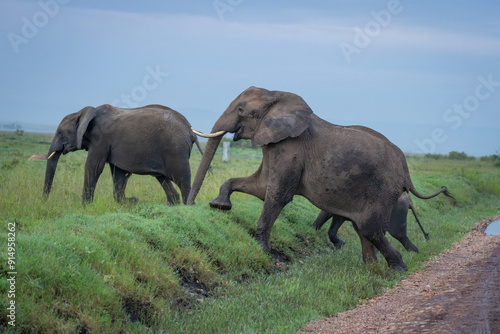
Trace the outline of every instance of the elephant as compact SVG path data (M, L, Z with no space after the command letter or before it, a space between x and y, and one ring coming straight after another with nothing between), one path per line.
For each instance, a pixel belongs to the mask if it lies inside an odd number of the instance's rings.
M407 215L408 209L411 209L415 218L421 229L426 239L428 239L429 235L423 228L417 216L410 196L408 192L403 192L393 209L388 229L388 232L404 246L408 251L419 252L418 248L414 245L408 237L406 231ZM312 225L318 230L332 217L332 221L328 231L328 235L331 241L338 250L346 243L341 239L337 237L337 232L346 219L342 217L330 214L322 210ZM366 262L377 262L376 251L373 245L360 234L354 223L353 226L360 239L362 247L363 260Z
M85 167L82 201L84 205L93 201L95 187L106 163L110 165L114 188L114 199L120 203L137 203L137 197L125 198L125 188L131 174L152 175L157 179L163 188L169 204L180 203L179 195L172 182L178 186L181 192L183 203L186 203L191 186L191 172L189 159L194 142L202 155L203 153L196 135L192 133L190 124L184 116L178 112L162 105L152 105L129 109L119 108L106 104L95 108L88 106L75 113L65 116L59 125L49 148L43 193L43 198L48 199L60 155L83 149L88 151Z
M329 123L316 115L301 97L293 93L250 87L241 93L227 108L214 124L188 198L187 205L193 204L221 139L226 132L234 133L233 140L250 139L253 147L262 147L263 159L257 171L252 176L229 179L222 184L217 198L210 202L210 207L227 210L233 208L229 196L235 191L251 194L264 201L262 212L257 224L256 239L265 252L270 252L270 237L272 226L282 210L296 195L303 196L314 205L327 213L346 218L353 222L361 235L382 253L390 268L399 271L408 270L400 254L384 235L388 228L393 207L403 192L409 192L420 197L411 180L406 162L403 164L397 153L384 140L365 131Z
M404 246L406 250L410 251L419 252L418 248L410 240L407 235L407 213L410 208L416 220L426 239L430 236L424 229L418 218L409 193L403 192L393 209L389 226L388 232ZM345 244L344 241L337 237L337 231L346 219L345 218L332 215L322 210L312 225L318 230L332 217L332 221L328 233L330 240L336 248L340 248ZM378 132L372 129L362 126L356 125L348 127L367 132L386 141L387 145L395 151L401 160L401 164L406 164L406 158L403 152L395 145L384 136ZM365 241L361 235L359 235L363 248L363 257L372 260L376 260L375 250L371 244ZM447 188L443 186L442 189L433 195L424 198L427 199L434 197L442 193L446 196L453 199Z

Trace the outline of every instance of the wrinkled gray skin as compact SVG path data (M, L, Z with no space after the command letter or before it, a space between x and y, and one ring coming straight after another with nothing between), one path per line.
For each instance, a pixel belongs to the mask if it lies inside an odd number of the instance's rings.
M418 248L410 240L407 235L407 217L408 211L410 208L425 237L428 239L429 235L424 230L417 216L409 192L404 192L399 198L392 211L388 232L396 239L409 251L419 252ZM330 239L336 248L340 248L346 243L336 236L338 230L346 219L332 215L322 210L312 225L318 230L332 217L332 221L328 233ZM402 164L406 164L406 158L403 152L383 135L372 129L361 126L351 126L349 127L367 132L386 141L387 145L393 149L400 158ZM376 261L376 256L375 249L372 244L368 242L358 233L363 247L362 253L365 260ZM425 197L426 200L442 193L448 197L453 198L445 186L442 189L433 195Z
M285 205L291 201L294 195L304 196L314 205L325 212L351 220L361 235L381 252L390 267L396 270L408 270L400 253L393 247L385 236L390 220L392 209L403 192L417 193L411 181L406 163L402 164L401 160L394 150L383 140L365 131L332 124L316 116L301 97L291 93L251 87L237 97L215 123L211 133L223 130L234 134L234 140L251 139L253 147L262 147L263 153L262 163L256 172L248 177L229 179L221 186L219 196L209 204L213 207L227 210L231 209L230 194L237 191L253 195L264 201L262 213L257 224L256 239L265 251L270 252L269 242L272 226ZM188 204L193 204L222 136L209 139L188 199Z
M191 175L189 160L193 143L196 143L202 153L197 138L192 132L190 124L183 115L167 107L159 105L153 105L132 109L124 109L107 105L103 105L96 108L86 107L76 113L67 115L60 123L49 149L48 155L54 154L47 162L46 173L42 197L47 198L51 190L52 184L60 155L83 149L88 151L85 167L84 183L82 197L83 204L93 201L95 186L107 162L110 166L114 185L114 197L117 202L136 202L137 198L125 198L125 190L127 181L131 174L152 175L160 182L167 196L168 203L173 204L180 202L179 194L173 186L172 181L180 188L184 204L190 191Z

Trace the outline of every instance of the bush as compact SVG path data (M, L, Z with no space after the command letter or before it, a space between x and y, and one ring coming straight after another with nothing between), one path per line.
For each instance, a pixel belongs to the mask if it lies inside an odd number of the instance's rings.
M449 159L458 160L471 160L475 159L474 157L470 156L468 156L465 152L461 152L453 151L449 153L448 157Z
M493 155L480 157L480 161L487 162L492 162L495 167L500 167L500 156L495 154Z
M424 155L426 156L424 157L437 160L447 158L447 156L440 154L431 154L429 153Z

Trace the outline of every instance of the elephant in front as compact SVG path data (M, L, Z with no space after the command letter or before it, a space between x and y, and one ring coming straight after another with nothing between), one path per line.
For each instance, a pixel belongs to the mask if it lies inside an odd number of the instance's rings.
M131 174L152 175L158 180L165 192L169 204L180 203L180 197L172 182L178 186L181 192L182 200L185 204L191 188L191 173L189 161L193 143L197 145L199 150L203 154L196 136L192 133L190 124L183 115L165 106L153 105L131 109L118 108L110 105L103 105L96 108L88 106L77 112L65 116L58 127L49 149L43 193L45 199L49 195L60 155L83 149L88 151L85 169L82 202L86 204L93 201L95 187L106 163L110 165L114 188L114 199L118 202L137 202L137 197L125 198L125 188Z
M270 235L273 224L284 207L292 200L294 195L301 195L323 211L352 221L362 237L375 246L382 254L390 267L399 271L408 269L401 255L386 238L385 233L388 229L393 208L402 194L407 191L420 196L412 183L407 165L386 141L366 131L332 124L315 115L305 101L299 96L293 93L250 87L239 95L228 107L214 125L193 183L187 204L193 204L223 134L227 132L234 133L234 140L250 139L254 147L262 147L263 157L258 169L252 176L228 179L220 188L219 196L209 203L211 207L228 210L232 207L230 196L232 192L237 191L253 195L264 201L262 212L257 224L256 237L264 251L270 252Z

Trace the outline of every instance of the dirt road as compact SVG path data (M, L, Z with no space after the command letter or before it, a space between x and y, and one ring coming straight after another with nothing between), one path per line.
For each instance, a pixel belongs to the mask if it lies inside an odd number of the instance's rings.
M451 249L445 251L439 256L428 261L423 270L402 281L393 288L370 300L364 305L352 310L338 314L326 319L307 324L302 330L303 333L485 333L500 333L500 236L489 236L483 232L489 222L500 219L500 217L478 221L473 231L467 235Z

